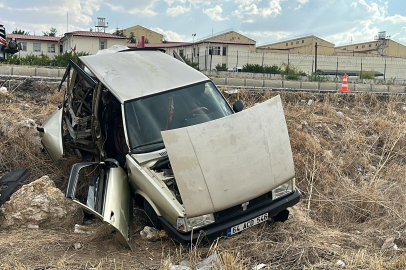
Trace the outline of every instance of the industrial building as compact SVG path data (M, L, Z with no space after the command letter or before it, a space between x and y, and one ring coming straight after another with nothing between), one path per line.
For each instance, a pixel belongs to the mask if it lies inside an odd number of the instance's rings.
M206 37L202 39L197 40L200 42L219 41L219 40L223 41L227 41L234 42L240 44L248 44L250 49L250 51L254 52L256 47L256 41L245 36L234 31L228 31L220 33Z
M378 35L374 41L352 44L343 46L339 46L334 48L334 55L345 56L355 56L385 57L406 58L406 46L399 43L390 39L390 37L386 35L386 31L378 32Z
M125 37L130 38L132 34L134 38L134 39L138 39L139 37L144 36L146 40L147 43L155 44L159 43L163 43L163 35L140 25L130 27L122 30Z
M277 53L302 54L315 54L316 46L317 42L317 54L324 55L333 55L334 51L334 44L325 40L320 38L313 35L292 39L270 44L260 46L256 48L256 52Z

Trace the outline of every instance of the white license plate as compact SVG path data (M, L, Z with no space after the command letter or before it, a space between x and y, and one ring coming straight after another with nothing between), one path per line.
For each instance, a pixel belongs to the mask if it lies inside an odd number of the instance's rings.
M264 213L266 214L261 215L250 220L240 224L232 227L228 229L227 234L229 236L240 232L246 229L268 220L268 213Z

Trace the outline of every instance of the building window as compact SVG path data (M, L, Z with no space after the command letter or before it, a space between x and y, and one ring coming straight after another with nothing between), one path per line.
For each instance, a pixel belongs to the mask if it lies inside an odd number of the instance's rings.
M27 42L21 42L21 51L27 51Z
M365 48L365 45L362 45L362 48Z
M106 44L105 46L105 41L100 41L100 50L106 49L105 48Z
M296 41L296 44L299 44L299 41Z
M378 43L374 44L377 46L378 46Z
M215 55L220 55L220 48L222 47L212 47L212 54Z
M33 43L33 51L36 52L40 52L41 50L41 43Z
M372 47L372 44L369 44L369 47Z
M179 56L182 57L183 57L184 53L184 50L183 49L179 49Z
M63 46L61 43L59 46L60 50L59 51L62 55L63 51Z
M291 45L293 45L293 42L291 42Z
M286 43L286 46L288 46L288 43Z
M302 40L302 43L304 43L304 40Z
M223 46L223 51L222 55L225 56L227 55L227 47Z
M48 53L55 53L55 44L48 44Z
M356 49L358 49L358 46L356 46Z

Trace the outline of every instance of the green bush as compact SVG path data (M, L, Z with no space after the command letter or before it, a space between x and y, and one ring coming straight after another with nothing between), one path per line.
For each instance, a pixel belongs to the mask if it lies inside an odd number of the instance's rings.
M362 71L360 78L363 79L374 79L375 75L374 77L374 71Z
M304 76L308 75L306 73L291 65L285 64L287 63L282 63L282 67L281 74L290 75L297 75L298 77L300 76Z
M7 56L6 64L20 65L41 66L50 66L65 67L68 65L69 59L75 60L77 56L84 56L90 54L87 52L79 52L75 54L74 52L65 52L64 54L56 55L52 59L47 55L42 53L39 55L34 55L30 54L19 58L17 54Z
M182 58L185 62L186 64L196 69L196 70L200 70L199 67L199 63L193 62L193 63L184 56L182 56Z
M299 80L301 79L300 75L296 74L290 74L285 77L287 80Z
M217 71L227 71L227 69L225 65L224 66L219 63L218 63L215 68Z
M311 73L313 74L307 76L309 81L324 82L328 81L328 77L327 76L314 73Z
M247 64L243 66L242 71L243 72L260 73L279 74L281 73L281 68L276 65L268 66L266 65L262 66L258 64Z

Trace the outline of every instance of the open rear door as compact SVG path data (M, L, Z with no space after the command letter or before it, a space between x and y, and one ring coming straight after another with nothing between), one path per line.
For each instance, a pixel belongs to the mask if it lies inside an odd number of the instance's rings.
M59 106L57 110L53 112L53 114L44 122L42 126L37 128L40 133L41 141L44 147L54 162L59 161L62 156L64 151L63 147L62 128L62 120L64 111L62 106Z
M133 247L132 241L133 235L132 212L132 200L130 188L126 174L122 168L118 166L118 162L107 158L105 162L86 162L73 165L71 171L66 196L86 210L100 218L107 227L115 236L118 241L123 245L132 249ZM86 167L91 167L90 170L99 172L91 177L90 184L86 199L74 196L79 182L87 178L84 172Z

